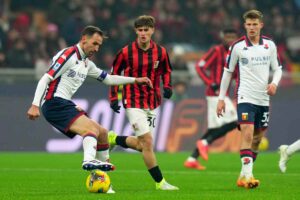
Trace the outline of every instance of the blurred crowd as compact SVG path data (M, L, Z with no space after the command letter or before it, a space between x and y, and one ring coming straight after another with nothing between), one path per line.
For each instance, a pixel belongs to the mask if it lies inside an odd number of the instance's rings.
M117 50L136 38L133 29L133 19L139 15L144 14L153 15L157 21L154 39L157 43L164 45L186 43L197 46L199 50L205 51L213 44L219 43L219 32L224 27L232 26L242 34L243 30L242 14L247 10L254 8L263 11L265 26L262 33L271 37L276 41L282 57L288 61L300 62L299 49L295 48L288 49L287 38L300 36L300 0L173 0L73 0L0 0L0 67L21 68L34 68L43 72L49 65L50 60L58 50L74 44L79 40L81 30L84 26L92 24L98 26L105 31L109 38L103 45L101 51L93 59L100 66L107 69L111 64ZM175 67L181 68L175 63Z

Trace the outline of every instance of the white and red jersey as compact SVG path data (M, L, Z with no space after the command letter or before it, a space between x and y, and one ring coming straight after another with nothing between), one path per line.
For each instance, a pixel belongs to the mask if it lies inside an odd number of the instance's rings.
M230 47L229 52L227 56L227 61L224 70L230 72L234 72L236 65L238 66L237 93L237 99L238 103L251 103L257 105L265 106L269 106L269 96L267 93L267 87L269 82L269 78L270 68L275 71L282 68L277 52L277 49L275 44L270 38L263 36L260 37L259 44L253 45L247 37L248 36L244 36L238 40Z
M51 80L48 86L45 96L45 100L48 100L54 97L60 97L65 99L70 100L74 94L82 84L85 80L87 76L92 77L101 81L105 79L108 73L100 69L91 61L87 58L85 58L85 54L78 44L77 45L64 49L57 53L53 58L51 66L47 73Z

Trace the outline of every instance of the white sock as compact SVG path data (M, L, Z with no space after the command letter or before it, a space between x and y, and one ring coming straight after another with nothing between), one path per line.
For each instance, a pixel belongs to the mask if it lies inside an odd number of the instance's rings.
M297 151L300 150L300 140L297 140L297 141L288 146L287 151L286 151L289 156L293 154Z
M189 156L187 160L188 161L195 161L197 160L193 157Z
M97 151L96 156L97 159L103 162L109 162L109 150L107 149L108 150Z
M242 166L241 175L242 173L245 177L247 179L253 176L252 172L253 168L253 158L251 157L243 157L242 159L241 157Z
M84 136L83 141L83 142L84 159L82 160L86 161L89 161L95 159L96 153L97 139L93 136L89 135L85 135L87 136Z
M208 145L208 143L206 139L202 139L202 143L206 146Z

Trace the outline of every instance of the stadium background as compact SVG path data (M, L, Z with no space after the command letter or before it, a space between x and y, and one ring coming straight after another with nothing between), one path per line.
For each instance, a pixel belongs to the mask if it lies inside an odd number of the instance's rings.
M225 26L231 26L243 33L241 13L252 8L256 8L262 11L264 15L265 26L263 33L272 37L278 45L278 49L284 66L284 77L280 86L278 95L272 98L270 125L267 137L270 141L270 150L275 150L281 143L290 143L299 138L297 122L299 121L300 84L300 22L299 18L300 0L263 0L229 0L225 1L209 0L155 0L151 1L125 0L88 0L84 1L76 0L47 0L43 1L33 0L0 0L0 116L1 122L0 151L49 151L53 152L68 151L77 151L81 149L81 143L80 138L69 140L59 134L47 124L43 118L36 122L31 122L26 119L26 111L31 103L38 78L48 67L50 58L54 55L57 50L76 43L79 38L80 31L86 24L94 24L105 30L109 38L104 44L100 52L93 59L100 67L109 71L109 67L116 52L128 42L135 38L132 28L133 19L140 14L150 14L156 17L157 25L154 40L168 47L174 70L173 83L184 83L187 87L184 93L176 94L176 98L169 101L165 101L160 110L155 135L155 147L157 151L165 151L172 152L192 149L196 139L206 130L206 106L203 84L194 69L194 64L209 47L220 42L219 37L219 31ZM109 103L107 99L108 91L106 86L100 85L95 81L90 80L81 88L76 96L76 102L86 109L89 115L109 129L113 129L123 135L131 135L131 129L123 113L116 115L109 108ZM211 150L216 152L225 151L234 151L238 150L239 135L234 132L216 142Z

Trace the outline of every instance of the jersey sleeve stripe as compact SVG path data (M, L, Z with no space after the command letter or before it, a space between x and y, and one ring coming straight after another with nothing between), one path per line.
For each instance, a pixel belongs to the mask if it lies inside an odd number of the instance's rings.
M50 83L46 94L45 99L48 100L52 98L53 98L55 92L60 81L60 78L56 79L51 82Z
M71 47L69 48L62 53L52 65L47 73L52 77L54 77L62 68L64 64L65 64L75 51L75 48L73 47Z

